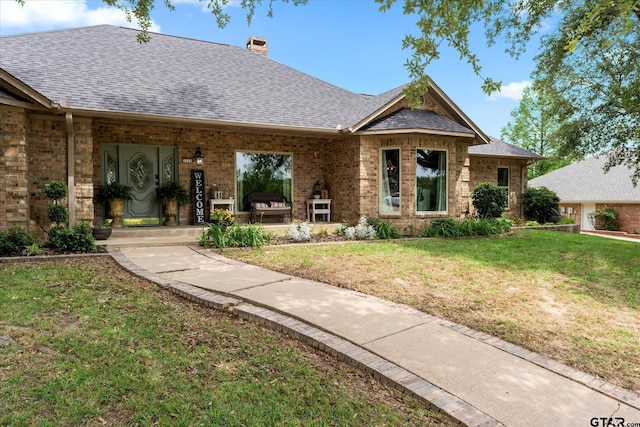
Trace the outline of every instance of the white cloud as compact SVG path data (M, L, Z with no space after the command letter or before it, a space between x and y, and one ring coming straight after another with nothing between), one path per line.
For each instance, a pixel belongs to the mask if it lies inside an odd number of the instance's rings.
M525 88L531 84L531 82L527 80L523 80L525 81L507 83L506 85L502 85L500 92L493 94L487 98L493 101L503 98L518 101L522 98L522 93Z
M103 6L92 9L88 7L87 0L26 0L23 7L14 0L0 0L0 26L3 34L16 31L25 32L106 24L122 26L132 28L140 28L135 22L127 22L125 15L122 11L114 7ZM150 31L155 32L160 32L160 26L153 21Z

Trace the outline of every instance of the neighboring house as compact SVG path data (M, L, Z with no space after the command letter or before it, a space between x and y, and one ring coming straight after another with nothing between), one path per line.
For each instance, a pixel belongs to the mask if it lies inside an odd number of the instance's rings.
M401 227L421 226L433 218L449 217L460 219L470 214L472 186L486 180L509 187L511 209L519 214L522 189L526 186L526 163L539 157L487 136L433 83L418 110L410 110L401 86L377 96L352 93L268 59L267 40L251 37L244 48L154 33L150 43L140 45L136 40L137 30L102 26L0 37L0 231L13 225L26 226L34 233L47 225L44 186L50 180L68 181L70 220L104 221L104 207L96 201L100 185L116 180L134 186L134 200L126 204L125 225L160 224L161 209L155 198L155 187L172 178L190 186L192 170L203 170L207 190L217 188L224 198L234 197L237 218L248 219L245 195L257 191L279 192L293 205L293 219L305 219L307 202L317 181L329 192L333 220L355 222L361 214L379 216ZM180 213L182 224L193 223L193 206L183 206Z
M593 230L594 226L588 215L605 206L613 207L618 216L620 230L629 233L640 234L640 186L634 187L631 178L632 172L625 166L616 166L606 173L603 169L607 159L605 155L597 157L592 157L572 164L531 180L529 186L535 188L546 187L556 193L560 199L561 215L575 219L580 224L582 230Z

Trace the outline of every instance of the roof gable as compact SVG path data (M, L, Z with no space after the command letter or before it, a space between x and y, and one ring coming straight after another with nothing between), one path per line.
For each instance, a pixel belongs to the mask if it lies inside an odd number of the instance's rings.
M363 127L359 132L367 133L423 132L430 133L474 137L475 133L470 129L432 111L418 110L412 110L408 108L402 108Z

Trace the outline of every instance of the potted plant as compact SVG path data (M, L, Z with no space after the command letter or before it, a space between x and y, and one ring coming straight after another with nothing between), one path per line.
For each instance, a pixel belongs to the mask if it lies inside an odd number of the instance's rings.
M100 225L94 225L92 228L92 233L95 239L98 240L106 240L110 237L112 233L112 229L111 226L105 223L106 224Z
M315 199L320 199L321 195L321 185L319 181L316 181L313 188L313 192L312 194Z
M156 192L158 200L163 204L164 218L165 218L163 224L169 226L177 225L176 218L180 206L189 203L190 199L189 194L183 185L174 180L170 180L157 187Z
M124 215L124 202L133 199L132 194L132 187L128 185L122 184L116 181L104 185L106 186L100 188L99 201L104 204L108 204L107 208L108 216L113 219L111 226L114 227L122 227L121 217Z

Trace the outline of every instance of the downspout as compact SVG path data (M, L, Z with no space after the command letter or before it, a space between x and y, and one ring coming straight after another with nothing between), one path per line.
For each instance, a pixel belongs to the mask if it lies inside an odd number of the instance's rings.
M69 218L69 223L70 227L74 227L76 220L76 200L75 177L75 139L72 113L69 112L65 113L66 120L67 142L67 162L68 186L69 192L68 196Z

